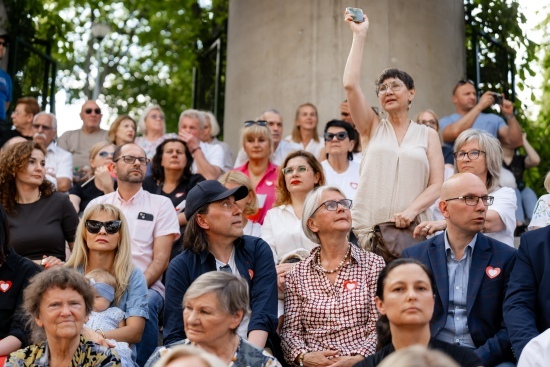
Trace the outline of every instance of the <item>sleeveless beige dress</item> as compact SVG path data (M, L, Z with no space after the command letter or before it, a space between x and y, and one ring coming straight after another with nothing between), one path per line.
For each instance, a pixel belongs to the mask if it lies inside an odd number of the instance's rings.
M404 210L428 187L429 177L429 165L427 156L428 144L428 127L411 122L400 146L393 128L390 122L383 119L372 134L371 138L363 150L363 157L361 163L359 184L352 209L352 213L354 232L361 247L370 251L371 236L370 232L375 224L390 220L394 214ZM422 221L431 219L430 211L428 210L419 215L418 219Z

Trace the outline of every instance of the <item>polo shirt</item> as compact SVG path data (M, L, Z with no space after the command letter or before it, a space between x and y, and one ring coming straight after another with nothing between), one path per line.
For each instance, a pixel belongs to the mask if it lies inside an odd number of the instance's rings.
M89 165L89 153L92 146L99 142L108 141L108 131L101 129L91 134L84 133L82 129L67 131L58 139L58 146L72 154L74 167L82 168L84 166Z

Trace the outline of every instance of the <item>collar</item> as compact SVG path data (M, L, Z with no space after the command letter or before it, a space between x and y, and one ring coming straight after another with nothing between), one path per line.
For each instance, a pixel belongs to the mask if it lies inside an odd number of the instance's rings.
M447 235L447 231L445 229L444 235L445 253L448 254L449 252L450 251L454 256L454 252L450 246ZM466 253L466 249L470 248L470 254L472 254L477 240L477 234L478 236L477 232L476 234L473 238L468 244L465 249L465 253Z
M57 148L57 147L53 140L48 146L46 150L48 152L56 152Z
M132 197L128 200L127 201L123 199L120 195L118 187L117 190L115 192L115 197L117 201L121 204L133 204L135 201L140 199L144 192L143 187L140 187L140 188L133 197Z
M208 249L205 249L199 253L200 259L201 264L204 264L208 258L210 256L215 259ZM244 245L244 239L243 237L239 237L233 242L235 254L236 257L236 252L235 250L241 246Z

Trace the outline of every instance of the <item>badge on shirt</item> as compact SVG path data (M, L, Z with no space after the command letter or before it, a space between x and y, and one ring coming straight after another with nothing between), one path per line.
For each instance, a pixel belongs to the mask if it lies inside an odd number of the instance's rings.
M486 273L488 276L488 277L492 279L496 277L501 273L501 269L499 268L493 268L492 266L488 266L486 269Z
M347 280L345 281L344 282L344 287L346 291L352 291L356 289L358 284L357 281L353 280Z
M350 182L350 187L355 190L358 188L358 183L354 182Z
M5 293L11 288L12 284L12 282L10 281L6 281L0 280L0 292L1 290L4 294Z
M153 221L153 215L148 213L140 212L137 219L141 220L152 221Z

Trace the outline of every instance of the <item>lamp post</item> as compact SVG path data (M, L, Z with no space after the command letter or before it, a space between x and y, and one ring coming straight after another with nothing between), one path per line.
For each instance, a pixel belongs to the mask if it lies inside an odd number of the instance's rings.
M102 23L93 23L91 30L92 31L92 35L98 42L97 55L96 53L97 63L97 76L92 99L95 100L98 98L100 90L100 85L101 63L101 44L103 40L111 31L111 29L109 25Z

